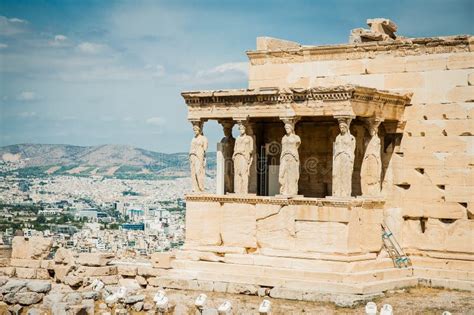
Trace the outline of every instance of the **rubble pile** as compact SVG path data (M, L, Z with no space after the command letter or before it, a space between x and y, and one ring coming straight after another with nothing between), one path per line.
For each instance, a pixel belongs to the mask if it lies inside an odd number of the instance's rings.
M0 302L12 312L18 315L22 308L34 306L27 314L50 312L54 314L66 314L67 312L75 314L84 313L93 314L96 301L104 301L97 306L104 311L120 308L124 309L124 314L133 309L134 311L151 310L154 304L145 302L145 295L139 293L142 289L158 287L157 277L166 272L170 265L171 253L156 253L150 256L150 260L143 262L121 262L115 255L108 253L78 253L62 247L53 252L51 239L40 237L29 237L18 236L13 239L12 253L11 258L1 258L0 263Z

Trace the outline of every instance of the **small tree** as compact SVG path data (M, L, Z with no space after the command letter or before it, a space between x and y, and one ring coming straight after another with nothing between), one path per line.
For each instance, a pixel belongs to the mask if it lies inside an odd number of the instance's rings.
M47 220L46 221L46 217L42 214L41 214L37 216L36 221L37 224L45 224Z

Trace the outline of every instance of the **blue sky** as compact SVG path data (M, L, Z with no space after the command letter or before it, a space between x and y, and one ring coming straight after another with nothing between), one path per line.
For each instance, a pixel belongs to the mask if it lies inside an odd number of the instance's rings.
M186 107L180 95L180 91L196 89L239 88L247 86L246 51L254 49L256 36L272 36L311 45L345 43L352 28L365 27L366 18L385 17L394 20L399 26L398 34L410 37L436 36L474 33L473 13L474 1L382 1L254 1L56 1L13 1L1 0L0 5L0 145L20 143L62 143L79 145L124 144L165 152L186 151L192 135L191 125L186 121ZM208 123L204 129L214 151L213 144L223 135L216 123Z

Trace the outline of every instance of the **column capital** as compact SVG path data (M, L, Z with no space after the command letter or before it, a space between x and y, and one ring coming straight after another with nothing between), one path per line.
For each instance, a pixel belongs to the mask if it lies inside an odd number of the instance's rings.
M193 126L203 127L201 126L208 120L206 119L197 118L193 118L188 120Z
M373 116L375 117L361 118L361 119L364 123L365 127L370 130L371 129L375 128L377 129L384 120L383 118Z
M239 124L247 124L249 119L249 115L241 115L237 116L234 116L231 118Z
M335 115L333 116L336 120L337 118L338 123L345 123L349 126L351 122L355 117L354 115Z
M235 124L235 121L232 119L219 119L217 120L219 124L223 126L225 128L230 128L228 127L232 128Z
M285 124L290 124L295 125L300 119L300 117L298 116L280 116L279 119Z

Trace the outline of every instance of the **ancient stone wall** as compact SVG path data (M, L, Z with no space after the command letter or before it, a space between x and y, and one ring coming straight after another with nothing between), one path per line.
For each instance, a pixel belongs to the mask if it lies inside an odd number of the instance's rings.
M383 215L382 206L375 203L355 201L351 202L332 203L313 200L312 204L296 201L289 204L284 200L280 202L268 203L265 197L242 200L225 197L220 199L210 196L202 196L195 200L187 200L187 211L186 246L190 247L203 246L213 246L234 247L251 252L255 251L276 250L299 253L357 254L366 253L378 253L382 248L380 223Z
M413 39L401 41L364 43L356 45L342 45L313 47L303 46L278 48L278 41L272 40L272 50L260 50L248 53L250 60L249 87L321 87L348 84L354 84L397 92L413 92L412 106L406 108L404 118L406 122L402 137L384 149L387 153L383 158L388 167L384 172L383 192L386 199L386 220L408 251L432 251L474 253L474 130L474 38L467 36L443 38Z

